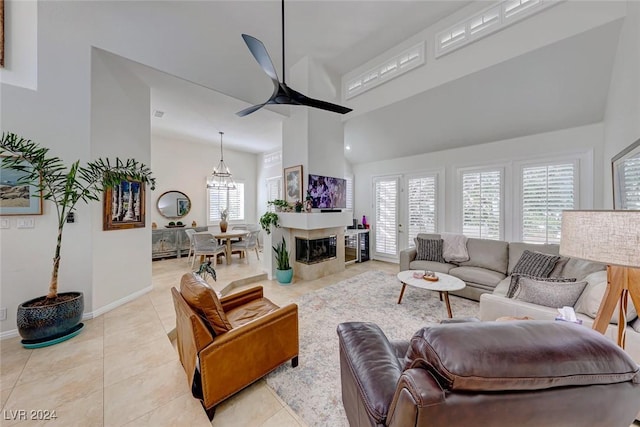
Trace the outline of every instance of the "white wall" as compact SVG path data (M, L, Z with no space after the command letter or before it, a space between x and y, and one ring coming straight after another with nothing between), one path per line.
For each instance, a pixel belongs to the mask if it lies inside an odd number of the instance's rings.
M113 61L100 50L92 49L91 85L91 158L118 158L122 160L133 158L149 166L151 158L150 151L150 89L120 64ZM101 311L105 307L134 293L150 289L152 272L149 260L151 252L150 205L152 191L147 187L145 202L145 228L103 231L101 227L103 215L103 205L95 202L92 206L92 217L93 221L91 253L93 269L92 273L93 311ZM161 176L163 171L155 170L153 176Z
M468 6L449 16L341 77L343 83L409 48L421 41L426 41L426 64L349 100L349 105L355 110L344 117L347 119L385 106L499 63L623 17L625 13L624 2L614 1L566 1L554 6L503 30L475 42L463 48L464 54L453 53L436 58L434 54L434 40L437 33L487 7L489 2L473 2Z
M186 194L191 200L191 210L181 221L190 226L193 220L200 226L207 226L207 198L206 180L220 160L220 147L219 134L211 136L211 141L201 143L153 135L151 147L151 166L153 171L157 173L157 188L152 197L150 207L152 221L162 228L172 219L167 219L159 214L156 203L159 196L166 191L180 191ZM244 223L256 223L260 213L256 209L258 174L258 155L249 153L230 150L224 147L224 159L236 182L245 182L245 219Z
M626 147L640 138L640 2L634 1L627 1L627 14L620 35L620 39L613 69L604 122L604 204L603 208L612 208L613 204L611 168L611 159Z
M456 188L458 168L492 165L500 165L506 168L505 177L509 177L515 162L560 156L571 158L583 158L580 167L580 202L582 208L602 207L602 174L603 128L602 124L596 124L479 145L371 163L352 165L355 176L355 207L354 216L359 219L364 213L370 223L374 222L372 179L377 176L396 175L403 175L420 172L444 171L444 200L444 214L439 223L439 231L460 231L456 211L458 192ZM509 203L505 209L505 240L515 240L514 225L507 221L514 216ZM508 186L505 192L505 199L509 199L512 188ZM511 184L505 179L507 185Z

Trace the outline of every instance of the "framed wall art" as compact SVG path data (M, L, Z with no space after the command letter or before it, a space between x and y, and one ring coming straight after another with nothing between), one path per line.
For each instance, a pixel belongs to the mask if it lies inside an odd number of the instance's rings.
M297 201L302 201L303 184L302 165L284 168L284 185L285 201L291 204L295 203Z
M0 163L0 215L42 215L42 195L37 186L22 183L22 179L29 173L23 171L19 171L5 166ZM24 165L29 165L26 161Z
M613 207L617 210L640 210L640 139L639 139L612 158Z
M133 180L121 181L118 186L111 188L106 188L104 196L104 205L103 230L115 230L145 227L145 190L143 182Z
M177 205L177 215L178 217L182 217L186 215L189 212L190 208L190 204L189 199L185 198L178 198L176 199Z

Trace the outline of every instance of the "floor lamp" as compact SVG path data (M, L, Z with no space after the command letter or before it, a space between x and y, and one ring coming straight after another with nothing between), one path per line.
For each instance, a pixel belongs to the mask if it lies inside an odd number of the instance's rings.
M640 309L640 211L584 211L571 210L563 211L560 248L561 255L599 262L607 264L607 288L593 324L594 329L604 334L617 304L619 306L618 334L617 341L619 346L625 348L625 339L627 303L629 294L636 309Z

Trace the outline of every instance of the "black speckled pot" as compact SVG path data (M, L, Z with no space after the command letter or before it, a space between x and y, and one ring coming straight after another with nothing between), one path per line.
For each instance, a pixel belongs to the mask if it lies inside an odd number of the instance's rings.
M43 300L46 297L40 297L24 302L18 306L17 315L17 325L20 336L25 340L45 340L51 337L60 336L71 330L80 323L84 310L84 300L82 292L66 292L58 295L72 295L76 298L45 306L37 307L28 307L29 304L39 300Z

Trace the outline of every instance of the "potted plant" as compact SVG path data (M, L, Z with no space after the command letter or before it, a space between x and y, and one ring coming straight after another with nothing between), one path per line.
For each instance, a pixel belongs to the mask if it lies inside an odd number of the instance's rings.
M282 237L282 242L277 244L273 248L276 261L276 278L280 284L287 284L291 283L293 275L293 270L289 263L289 255L284 237Z
M41 147L36 143L18 136L13 133L5 132L0 142L0 155L7 156L2 159L3 166L23 173L17 184L35 186L43 199L54 204L57 217L57 233L53 261L53 266L47 295L38 297L20 304L18 308L18 330L23 339L23 345L33 348L53 344L77 335L82 327L80 322L84 309L83 292L72 292L58 293L58 274L60 266L63 231L68 214L74 211L78 202L99 201L106 188L115 187L125 180L134 180L149 184L151 189L155 189L155 181L149 168L133 159L123 162L117 158L114 164L108 160L98 159L81 167L78 160L66 167L62 159L49 154L49 149Z
M271 227L279 228L279 218L276 212L266 212L261 216L259 220L261 227L265 230L267 234L271 234Z
M267 203L268 205L272 205L276 208L276 212L280 212L289 210L290 208L289 204L285 200L279 199L274 199L276 200L268 201Z
M300 200L297 200L295 203L295 212L299 213L302 212L303 204Z
M220 214L221 219L219 225L221 232L224 233L227 231L228 224L227 220L228 216L228 211L225 207L225 209L221 211L221 216Z

